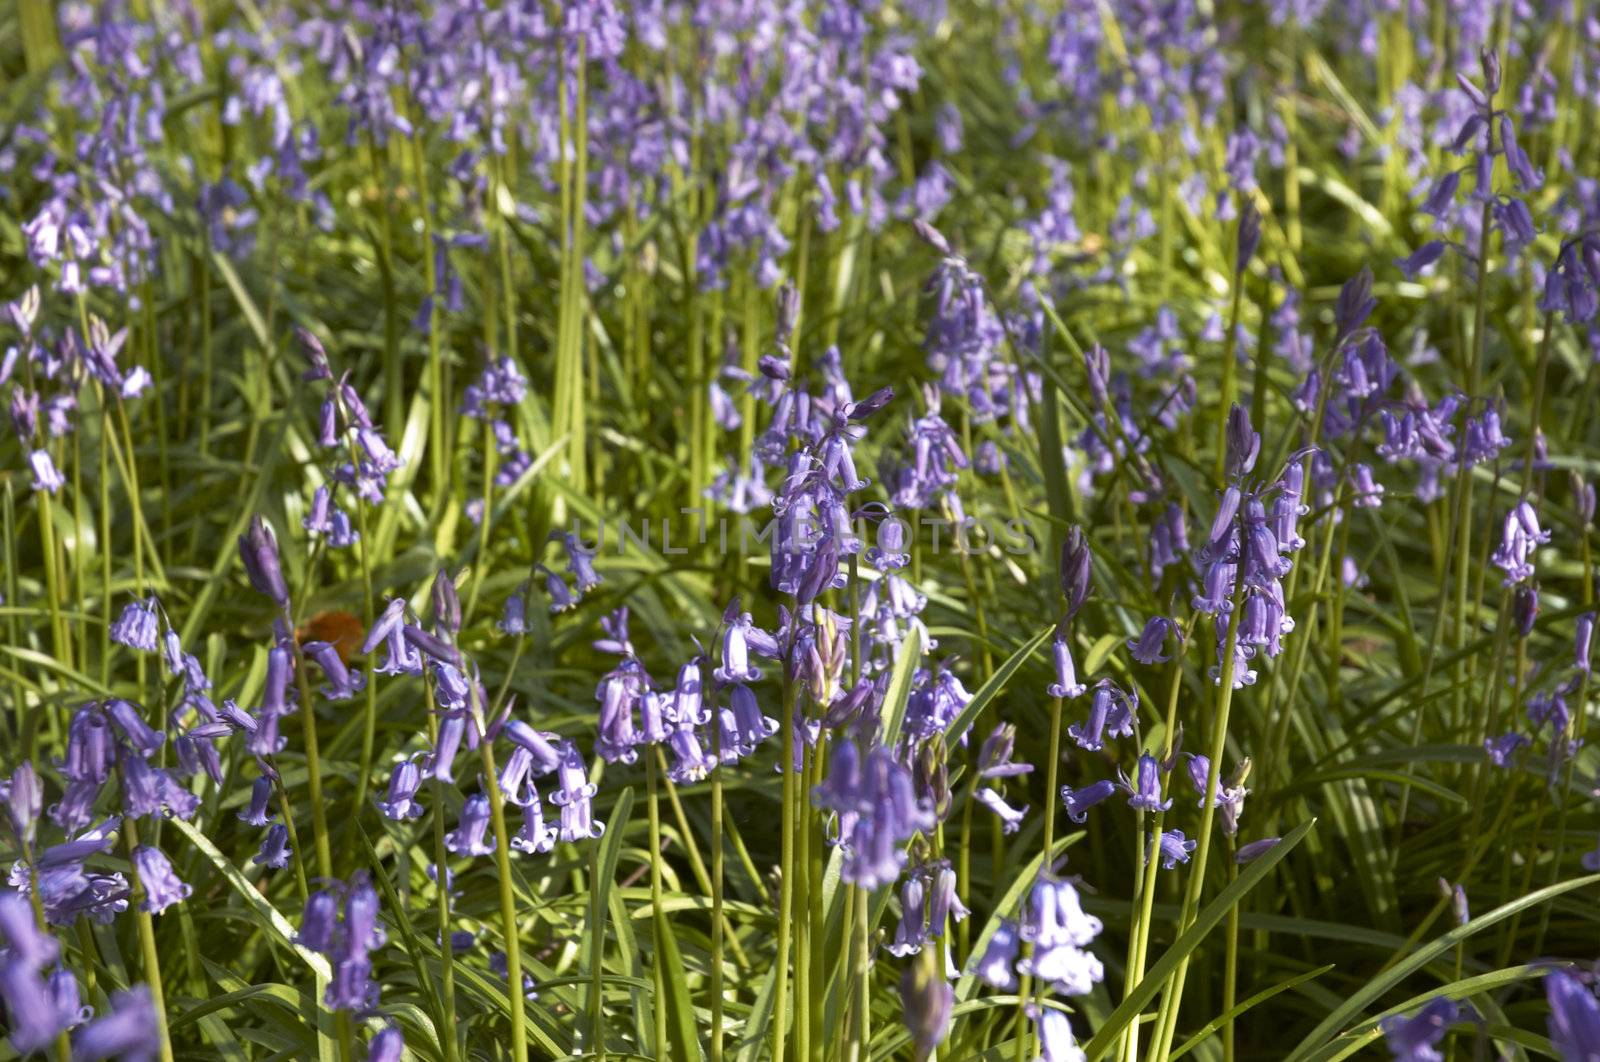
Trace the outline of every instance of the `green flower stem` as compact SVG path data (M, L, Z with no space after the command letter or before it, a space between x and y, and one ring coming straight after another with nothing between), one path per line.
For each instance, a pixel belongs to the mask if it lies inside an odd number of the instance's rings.
M1140 829L1136 843L1139 847L1137 855L1143 874L1134 897L1137 907L1131 929L1130 954L1124 992L1124 999L1143 980L1153 917L1153 907L1159 860L1145 857L1149 847L1163 830L1165 813L1157 810L1152 817L1151 833L1146 837L1142 829L1143 812L1139 813ZM1183 655L1179 652L1174 657L1166 711L1165 742L1170 750L1174 739L1178 701L1183 679ZM1124 1040L1115 1056L1136 1062L1139 1036L1139 1022L1130 1022L1125 1031Z
M721 763L721 727L714 721L710 727L715 764L710 771L711 863L710 867L712 910L710 953L710 979L711 1005L709 1040L709 1062L722 1062L724 1041L724 936L723 799Z
M139 845L137 822L131 815L123 819L121 827L126 853L129 859L132 890L130 905L134 910L145 975L151 995L158 1032L159 1056L163 1062L174 1062L161 977L159 954L156 943L152 915L141 907L146 895L132 854Z
M647 780L649 833L650 840L649 859L650 891L653 925L660 932L663 918L661 869L662 853L657 756L650 749L645 756ZM664 971L660 954L654 953L652 963L652 969L655 995L652 1008L653 1018L654 1048L657 1059L666 1057L668 1005Z
M440 948L441 964L441 1003L445 1020L445 1029L441 1030L439 1038L443 1049L445 1062L455 1062L457 1055L457 1036L458 1020L456 1014L453 948L448 945L452 922L448 867L449 854L445 842L445 785L438 777L431 778L433 803L431 816L434 852L436 905L440 940L446 944ZM427 726L430 748L437 745L439 727L433 683L424 681Z
M1208 752L1210 760L1204 793L1214 793L1217 789L1225 747L1232 699L1238 629L1242 610L1239 604L1240 593L1236 586L1226 629L1218 688L1217 705ZM1198 846L1188 880L1177 930L1180 935L1192 925L1198 908L1211 847L1215 802L1207 799L1203 805L1198 835ZM1170 1051L1191 954L1182 958L1170 981L1161 1007L1154 1058L1165 1058Z
M315 704L310 685L306 659L294 634L298 628L300 616L285 608L285 617L291 636L297 686L300 698L300 713L307 768L307 780L319 877L330 879L334 877L323 796L319 746L316 724ZM314 545L307 562L305 582L298 599L298 609L303 612L309 593L309 587L321 556L323 543L320 537Z
M510 863L510 836L506 824L504 795L499 786L492 741L482 736L479 745L483 774L483 784L489 795L492 825L496 842L495 852L499 890L500 910L507 965L506 995L511 1028L511 1054L514 1062L528 1062L522 980L520 936L516 916L516 902Z
M789 965L795 896L795 817L796 788L793 768L794 736L793 722L796 705L795 685L785 665L783 680L783 710L781 743L780 884L778 925L775 957L776 981L771 1022L771 1059L775 1062L784 1062L789 1000Z

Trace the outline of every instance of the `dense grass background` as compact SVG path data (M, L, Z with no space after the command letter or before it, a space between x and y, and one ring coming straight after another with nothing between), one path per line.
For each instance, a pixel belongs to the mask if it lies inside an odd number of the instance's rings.
M1393 1050L1403 1057L1600 1057L1600 1039L1547 1018L1600 1021L1587 990L1600 931L1586 615L1594 600L1596 148L1600 31L1582 3L818 3L50 4L25 0L0 11L0 281L3 390L18 430L0 437L0 701L14 887L38 896L40 852L88 826L39 814L66 796L73 719L122 698L168 737L150 758L199 801L190 814L129 815L83 872L118 876L103 919L49 912L60 962L96 1015L146 1013L119 993L141 982L161 989L148 1028L87 1025L40 1046L63 1057L333 1058L403 1049L415 1058L1075 1058L1034 1006L1066 1014L1087 1058L1342 1058ZM869 551L824 592L840 649L821 610L791 624L763 529L804 431L767 440L778 386L747 387L765 356L828 410L894 388L849 444L866 485L848 499L913 523L903 584L926 602L891 615L884 565ZM793 657L748 686L777 732L734 763L670 775L665 744L603 758L596 685L633 657L668 697L680 667L703 651L707 703L730 706L722 638L742 608ZM941 814L896 840L920 874L955 871L969 917L908 955L895 946L904 882L850 884L834 812L807 799L855 734L889 749ZM1236 612L1203 613L1212 522L1230 483L1272 505L1295 466L1309 475L1281 604L1293 625L1237 691L1210 671L1249 620L1232 576ZM516 745L475 735L503 711L581 752L601 833L535 853L444 851ZM1088 947L1104 972L1083 995L990 986L973 972L992 940L1025 915L1046 853L1103 928ZM456 596L460 669L482 677L451 717L446 677L382 673L357 644L395 598L436 633ZM330 1007L343 953L300 936L308 894L374 888L386 940L368 955L380 997ZM1052 631L1060 630L1086 683L1110 680L1136 705L1128 734L1091 750L1068 735L1094 698L1053 698ZM270 758L195 702L261 715L274 645L294 663L299 707ZM449 780L423 782L417 819L380 812L392 772L465 718L473 738ZM1170 812L1136 810L1119 794L1075 822L1056 792L1134 773L1141 750L1160 760ZM120 617L151 595L210 689L130 645ZM245 575L237 543L257 517L271 529L291 601L285 611ZM1181 748L1248 793L1236 835L1198 804ZM820 721L866 675L865 723L803 730L798 771L782 771L791 716ZM295 853L281 869L253 863L264 829L239 817L272 773L270 808ZM140 905L160 884L130 853L157 845L192 892L152 914ZM980 780L983 739L1003 723L1032 773ZM335 642L362 687L330 700L306 643ZM1228 471L1225 424L1235 402L1261 436L1253 469ZM8 1027L45 971L8 936ZM1548 535L1507 575L1508 516L1523 501ZM305 529L326 486L360 540L342 548ZM1153 615L1174 621L1170 662L1140 663L1132 643ZM1150 866L1150 838L1164 828L1201 843L1178 867ZM915 448L942 430L961 457L929 486ZM94 799L94 823L129 808L125 761ZM590 544L600 583L578 593L565 531ZM1072 558L1089 557L1087 602L1062 620ZM597 641L624 606L627 653ZM507 996L507 962L533 985L520 1008ZM194 769L195 740L214 744L216 779ZM1026 813L1008 830L981 790ZM962 517L994 532L951 548ZM1280 837L1252 863L1232 858L1244 844ZM1153 562L1175 518L1188 540ZM339 469L363 464L365 499Z

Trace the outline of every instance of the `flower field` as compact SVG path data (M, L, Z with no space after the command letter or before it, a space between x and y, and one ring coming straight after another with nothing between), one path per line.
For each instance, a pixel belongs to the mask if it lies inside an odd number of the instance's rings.
M1589 736L1600 413L1600 15L1580 0L15 0L0 7L0 515L0 1059L814 1062L1332 1062L1339 1059L1600 1061L1600 755Z

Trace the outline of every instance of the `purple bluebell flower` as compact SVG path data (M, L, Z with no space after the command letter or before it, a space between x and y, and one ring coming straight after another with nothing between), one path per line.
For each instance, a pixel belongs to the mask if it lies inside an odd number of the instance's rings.
M1591 668L1591 642L1597 613L1591 611L1581 614L1577 619L1575 629L1575 666L1580 672L1588 673Z
M156 753L165 740L165 734L150 727L142 718L137 707L128 701L113 698L105 701L104 708L107 716L131 748L142 756L149 756Z
M258 777L252 784L251 798L246 808L239 812L238 817L247 824L258 827L266 826L270 820L269 803L273 793L273 783L269 777Z
M1600 1057L1600 1007L1591 988L1571 972L1555 968L1545 976L1545 990L1551 1013L1547 1020L1551 1043L1564 1060L1588 1060Z
M124 752L119 760L122 776L125 813L134 819L169 813L181 819L191 819L199 808L199 798L176 782L169 772L161 768L152 767L144 757L132 752Z
M1432 240L1423 243L1409 255L1395 260L1395 263L1407 280L1414 280L1417 275L1438 261L1442 256L1447 246L1445 242L1438 240Z
M1115 793L1117 788L1116 784L1109 780L1102 779L1084 787L1076 789L1066 786L1061 787L1060 796L1071 821L1081 823L1086 821L1088 810L1107 799Z
M1002 723L997 725L981 746L977 763L980 777L988 779L1018 776L1033 771L1033 765L1012 761L1016 731L1014 726Z
M251 521L245 534L239 537L240 556L253 587L270 598L281 607L287 606L289 601L288 589L282 574L277 545L271 530L260 516L255 516Z
M1055 668L1055 681L1048 686L1046 691L1050 696L1071 699L1081 696L1086 689L1086 685L1078 681L1068 636L1065 631L1058 629L1052 644L1053 661Z
M999 792L991 788L986 787L977 790L976 799L1000 818L1004 832L1008 834L1018 830L1028 810L1026 804L1019 809L1009 806Z
M1003 990L1013 990L1017 984L1015 966L1019 955L1020 941L1016 924L1007 918L998 923L983 952L974 959L972 971L981 980L992 987Z
M1042 873L1032 887L1020 931L1022 939L1032 944L1032 955L1018 963L1018 970L1052 986L1058 992L1065 995L1086 995L1104 976L1103 966L1093 954L1083 949L1101 932L1102 924L1099 919L1083 912L1077 891L1070 881Z
M35 449L29 455L29 464L33 477L32 484L33 490L56 494L67 482L57 469L49 452L43 449Z
M628 657L602 679L596 690L596 698L601 703L595 751L608 762L632 763L638 758L635 748L642 740L635 727L635 714L649 687L649 677L637 659Z
M940 666L926 683L913 690L908 702L904 724L908 733L921 737L925 737L944 732L973 698L956 675L947 668Z
M521 803L523 814L523 822L518 832L510 841L511 846L521 852L538 854L553 850L558 834L557 827L547 824L544 815L542 801L536 788L529 784L527 788L528 795Z
M1146 623L1137 639L1130 639L1126 644L1135 660L1146 665L1154 665L1168 661L1171 657L1162 653L1166 639L1174 626L1170 620L1163 616L1152 616Z
M1242 865L1251 862L1282 842L1280 837L1269 837L1247 843L1239 847L1234 856L1235 862Z
M388 1025L373 1036L368 1046L367 1062L400 1062L404 1048L404 1040L400 1028L394 1025Z
M957 876L948 859L943 859L925 865L920 873L927 880L929 936L938 937L943 935L947 921L960 922L966 919L970 913L957 892Z
M366 687L366 677L363 672L350 670L344 663L335 645L324 641L308 641L302 646L303 652L317 664L328 681L321 691L326 698L336 701L349 699Z
M257 854L252 858L252 862L273 869L281 869L287 865L292 852L289 846L287 827L281 823L274 823L269 829L267 835L263 840Z
M1502 538L1491 559L1494 564L1507 573L1503 584L1509 587L1533 575L1532 553L1535 547L1550 541L1550 532L1541 529L1537 515L1529 501L1523 500L1513 507L1504 520Z
M1166 830L1160 832L1153 840L1150 858L1159 858L1164 869L1172 870L1180 863L1187 863L1197 844L1196 840L1186 839L1182 831L1174 830Z
M386 817L397 820L414 819L421 816L423 809L416 803L415 798L421 779L421 771L414 759L408 758L395 766L390 778L385 799L377 800L377 806Z
M1441 1062L1443 1056L1436 1050L1436 1046L1459 1016L1459 1006L1454 1000L1441 996L1430 1001L1412 1016L1394 1015L1383 1020L1380 1024L1386 1043L1396 1062Z
M812 791L813 804L838 815L838 841L844 853L841 879L871 890L894 881L907 859L902 845L919 831L931 829L936 821L931 801L917 795L913 773L890 749L874 744L862 755L849 737L835 743L826 780Z
M1261 437L1251 426L1248 410L1235 403L1230 409L1227 420L1225 435L1227 472L1230 477L1239 478L1249 474L1253 469L1260 451Z
M1384 488L1374 480L1371 466L1364 463L1354 463L1349 470L1352 495L1352 504L1359 508L1380 508Z
M1509 766L1512 756L1522 747L1530 743L1528 738L1513 731L1498 736L1486 738L1483 743L1485 751L1490 761L1494 766L1503 768Z
M490 819L490 802L486 795L479 793L468 798L463 806L457 828L446 835L445 844L448 850L459 855L491 855L495 848L495 839L486 837Z
M373 622L362 644L360 651L362 655L369 655L404 626L407 604L404 598L392 598L386 605L384 610Z
M1076 1044L1068 1016L1064 1011L1035 1002L1025 1005L1026 1015L1034 1021L1039 1043L1039 1055L1036 1062L1084 1062L1086 1055Z
M112 1058L142 1060L157 1057L160 1040L157 1017L149 989L142 984L125 991L114 993L111 998L111 1012L85 1025L73 1038L73 1057L76 1062L92 1062Z
M900 898L901 916L894 938L885 948L892 955L903 957L920 951L927 939L927 920L925 902L926 886L921 874L913 873L907 876L902 885Z
M54 963L60 953L60 946L52 936L37 927L29 904L20 892L0 892L0 935L8 951L6 958L9 963L19 963L32 968L36 972Z
M1183 510L1174 503L1169 503L1161 516L1157 517L1150 530L1149 563L1152 579L1159 581L1166 568L1178 562L1189 549Z
M37 822L43 807L43 784L31 762L24 760L13 773L9 780L0 780L0 794L5 800L7 816L16 835L24 844L31 845L35 838Z
M1153 755L1144 752L1138 759L1134 780L1130 781L1126 775L1120 773L1122 790L1129 794L1128 804L1137 810L1150 811L1164 811L1171 807L1172 800L1161 800L1160 764Z
M140 845L132 853L133 863L138 875L138 881L144 892L144 897L140 904L141 910L153 913L160 913L168 907L185 899L192 893L192 888L178 878L168 859L158 848L148 845Z
M907 1027L911 1034L919 1058L926 1058L948 1035L955 996L953 988L940 971L929 953L924 959L908 966L902 976L899 988Z
M309 895L305 905L300 929L295 939L299 945L326 955L332 948L337 927L338 901L333 893L319 890Z
M154 652L158 649L159 618L157 614L157 600L153 595L145 600L130 602L111 626L109 633L113 642L146 652Z
M496 626L504 633L510 635L525 635L528 631L526 616L526 590L524 586L512 592L506 600L502 617Z
M1080 611L1087 598L1090 589L1092 557L1087 537L1081 528L1075 525L1069 529L1062 544L1058 571L1063 595L1066 601L1065 618L1070 619Z

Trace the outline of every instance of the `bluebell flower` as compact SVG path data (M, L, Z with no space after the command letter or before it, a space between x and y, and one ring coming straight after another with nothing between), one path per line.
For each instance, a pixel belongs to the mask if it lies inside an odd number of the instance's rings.
M21 893L0 892L0 935L7 950L5 960L8 964L18 963L31 968L36 974L55 962L60 954L60 947L55 938L37 927L31 907Z
M1136 767L1135 780L1131 781L1119 770L1122 790L1129 794L1128 806L1144 811L1164 811L1171 807L1172 800L1161 800L1160 765L1154 756L1144 752L1139 758Z
M1588 1062L1600 1056L1600 1006L1592 990L1577 977L1565 970L1555 969L1545 976L1546 995L1551 1009L1548 1024L1551 1043L1565 1060Z
M518 832L510 841L512 847L524 853L544 853L553 849L558 835L557 828L548 824L544 817L542 801L536 788L529 783L526 797L521 802L523 822Z
M158 649L159 621L157 600L153 595L144 600L131 602L125 606L117 620L111 624L109 634L112 641L145 652L154 652Z
M1003 832L1009 834L1018 830L1029 808L1025 805L1019 809L1011 807L996 790L984 786L976 792L976 798L981 804L999 816L1003 827Z
M1107 799L1116 792L1117 785L1109 780L1102 779L1084 787L1076 789L1066 786L1061 787L1060 796L1071 821L1081 823L1086 821L1088 810Z
M992 987L1003 990L1013 990L1017 984L1015 968L1019 954L1020 942L1016 924L1007 918L998 923L983 952L973 961L973 974Z
M1575 667L1585 674L1590 671L1591 641L1597 613L1591 611L1582 614L1577 618L1575 629Z
M129 747L143 756L148 756L156 753L165 740L165 734L150 727L144 720L137 707L128 701L112 698L104 702L104 709L107 716L121 734Z
M1083 912L1076 888L1069 881L1042 873L1030 891L1027 909L1020 927L1021 938L1032 944L1032 955L1018 963L1018 970L1052 986L1056 991L1066 995L1084 995L1103 979L1104 971L1101 962L1084 948L1102 931L1100 919Z
M153 1059L159 1050L160 1034L157 1024L157 1017L149 989L143 984L111 995L111 1012L83 1026L73 1038L73 1057L76 1062L94 1062L108 1058L137 1059Z
M1242 865L1251 862L1282 842L1280 837L1269 837L1247 843L1239 847L1234 856L1235 862Z
M1055 670L1055 681L1048 686L1046 691L1050 696L1073 700L1086 691L1086 685L1078 681L1068 636L1064 630L1058 630L1052 644L1052 651Z
M1506 572L1504 585L1509 587L1531 576L1534 571L1531 559L1534 548L1550 541L1550 532L1541 529L1537 515L1529 501L1523 500L1513 507L1504 520L1502 538L1491 559L1494 564Z
M954 989L937 968L930 954L922 960L909 965L901 977L899 988L907 1027L916 1046L919 1058L925 1058L948 1034L954 1001Z
M509 635L522 635L528 632L526 617L526 587L522 586L513 591L506 599L501 620L497 624L498 629Z
M53 494L59 491L67 482L56 468L50 453L43 449L36 449L29 453L29 463L33 478L32 486L35 491L41 491Z
M134 849L132 857L144 895L140 905L141 910L153 913L160 913L168 907L185 899L192 893L192 888L178 878L168 859L158 848L148 845L142 845Z
M366 687L366 675L359 671L351 671L344 663L337 649L333 644L323 641L307 641L302 647L304 653L316 663L328 681L321 691L326 698L336 701L349 699Z
M400 1062L404 1047L404 1040L400 1028L394 1025L388 1025L373 1036L368 1046L367 1062Z
M997 725L981 746L977 763L980 777L988 779L1019 776L1033 771L1032 765L1013 761L1012 757L1016 731L1014 726L1002 723Z
M1028 1003L1025 1008L1027 1014L1034 1021L1039 1041L1039 1054L1037 1062L1084 1062L1086 1055L1076 1044L1067 1014L1061 1010L1036 1003Z
M947 858L925 864L919 871L927 883L929 936L938 937L943 935L947 921L961 922L967 918L970 912L957 893L957 875Z
M296 936L296 943L313 951L326 954L332 949L337 927L338 903L336 896L331 892L319 890L311 894L306 900L300 929Z
M269 830L252 862L273 869L281 869L286 866L292 853L288 843L288 834L286 826L281 823L274 823Z
M925 907L926 886L921 876L914 873L908 875L902 885L900 898L901 916L894 938L885 948L892 955L903 957L920 951L927 938L927 919Z
M1512 757L1518 749L1530 743L1528 738L1513 731L1498 736L1486 738L1483 743L1485 751L1490 761L1494 766L1503 768L1509 766Z
M282 574L277 545L271 530L260 516L254 516L249 524L246 533L239 537L240 556L252 585L257 591L266 595L281 607L287 606L289 599L288 589Z
M124 813L133 818L149 817L169 813L181 819L191 819L198 810L200 802L198 797L177 783L168 771L150 765L144 757L132 752L124 752L119 761L123 781Z
M1412 1016L1393 1015L1379 1022L1386 1043L1396 1062L1442 1062L1443 1056L1436 1050L1436 1046L1459 1016L1459 1006L1454 1000L1441 996L1430 1001Z
M649 687L649 677L637 659L628 657L602 679L596 690L596 698L601 703L595 750L606 762L632 763L638 758L635 748L642 740L635 727L635 713Z
M1146 665L1155 665L1170 660L1170 656L1162 653L1166 639L1174 626L1170 620L1163 616L1152 616L1145 624L1138 638L1128 640L1126 644L1135 660Z
M445 845L448 850L458 855L491 855L495 849L495 842L492 837L485 839L490 821L490 802L486 795L479 793L468 798L463 806L456 829L446 834Z
M258 827L266 826L270 820L269 804L273 793L273 783L269 777L258 777L252 784L251 798L247 806L238 813L238 817L247 824Z
M1173 870L1179 863L1186 864L1197 845L1197 840L1186 839L1182 831L1176 830L1163 830L1154 837L1149 858L1154 859L1159 858L1164 869Z

